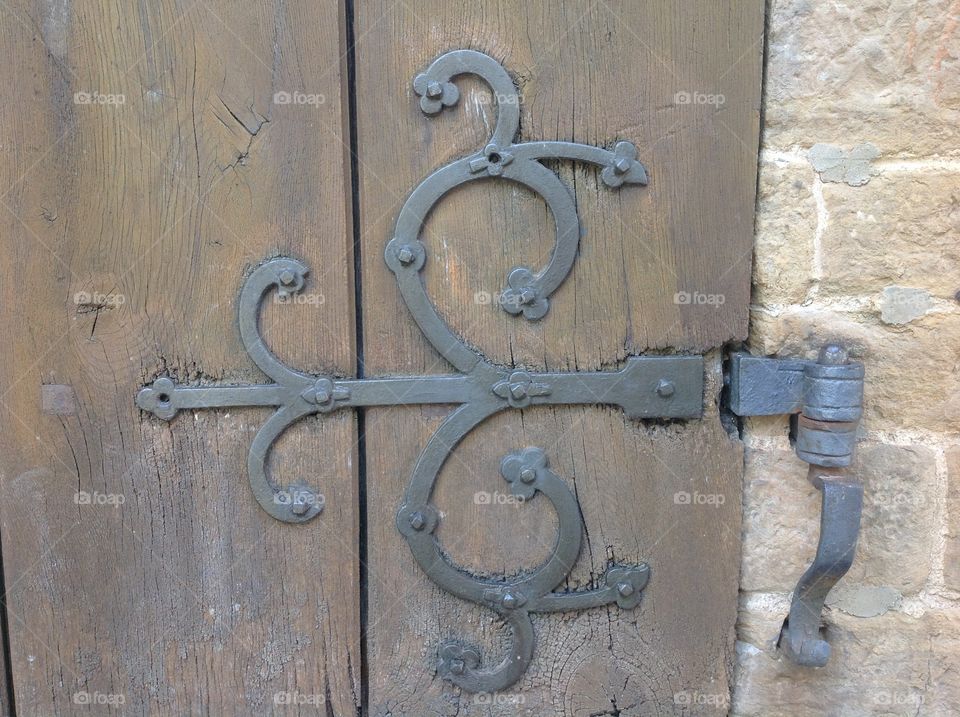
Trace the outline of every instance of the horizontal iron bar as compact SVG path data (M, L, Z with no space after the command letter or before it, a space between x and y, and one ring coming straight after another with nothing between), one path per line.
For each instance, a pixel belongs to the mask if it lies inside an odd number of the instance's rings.
M362 407L421 404L455 404L466 403L488 392L489 388L486 384L480 385L475 376L456 374L431 376L372 378L337 380L336 384L350 390L350 397L342 405Z
M293 394L289 388L276 384L233 386L176 386L170 394L170 403L177 409L192 409L261 406L279 406L288 402Z
M514 409L533 405L581 405L598 404L619 406L632 418L695 418L702 414L703 388L703 359L699 356L666 356L662 357L631 357L620 371L552 373L481 371L466 375L458 374L429 376L344 379L303 376L296 385L267 384L243 386L181 386L168 379L161 379L143 390L137 402L140 406L169 420L180 409L191 409L290 405L316 392L315 382L323 383L330 400L318 403L318 410L325 411L337 408L429 404L461 404L503 397Z
M603 404L620 406L630 418L696 418L703 414L703 357L696 356L633 357L628 359L624 368L616 372L582 372L547 374L532 374L534 380L543 382L552 387L551 394L535 400L536 403L557 404Z
M808 361L802 360L755 357L745 353L733 353L730 360L729 379L730 410L737 416L756 416L789 414L801 412L803 401L804 372Z

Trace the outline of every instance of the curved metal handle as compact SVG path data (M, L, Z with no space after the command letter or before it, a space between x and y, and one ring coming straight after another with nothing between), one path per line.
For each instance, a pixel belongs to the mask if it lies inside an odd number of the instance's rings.
M863 488L861 482L841 469L831 470L812 465L808 476L821 491L822 503L819 540L815 559L800 579L795 589L788 618L781 633L780 646L791 660L801 665L819 667L827 663L831 650L830 645L820 635L821 615L827 594L851 567L858 539L862 508Z

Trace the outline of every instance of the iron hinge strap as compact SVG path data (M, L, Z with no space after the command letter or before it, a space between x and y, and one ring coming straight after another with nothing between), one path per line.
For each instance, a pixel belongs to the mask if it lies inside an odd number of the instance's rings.
M821 636L821 614L827 594L849 569L853 561L861 520L863 488L861 482L847 470L852 461L858 425L862 414L864 364L850 361L843 346L828 344L822 348L817 361L756 357L740 352L731 355L725 379L730 411L740 417L797 414L793 439L797 455L810 465L808 476L822 495L820 531L816 556L794 590L791 606L779 643L785 654L799 665L823 666L829 659L830 646Z
M264 406L277 409L254 436L248 455L248 474L254 497L268 514L287 523L307 523L325 507L322 495L303 482L278 484L267 475L267 455L283 431L304 417L346 408L437 403L458 405L425 444L415 465L397 516L397 527L426 576L453 595L488 607L501 616L511 632L507 655L497 666L484 666L478 649L453 639L438 647L438 674L468 692L494 692L518 681L533 657L535 639L531 613L585 609L614 603L623 609L636 609L654 568L645 563L608 565L598 587L566 591L565 581L579 555L583 528L579 503L567 484L549 466L549 457L543 448L515 446L502 458L501 473L515 496L553 503L559 530L553 554L535 569L495 579L471 573L452 563L442 549L436 530L443 516L430 500L443 464L460 441L486 419L501 411L541 405L617 405L632 419L676 419L700 417L703 408L704 364L701 356L649 356L629 358L619 371L542 373L492 365L444 322L427 292L422 273L430 257L429 247L421 238L424 222L435 204L455 188L480 180L502 180L521 185L542 197L553 216L556 229L555 247L544 267L517 266L509 271L498 301L499 309L528 321L540 321L550 310L551 297L573 268L583 232L573 193L550 167L554 161L564 159L596 166L600 182L611 191L648 184L648 174L633 143L623 138L608 149L565 141L519 141L520 95L507 71L495 59L473 50L455 50L441 55L412 81L422 112L432 116L456 105L460 96L456 81L463 75L476 75L491 88L498 118L485 146L434 171L417 185L401 208L383 257L396 278L400 297L427 340L456 372L447 375L350 379L310 375L287 366L266 347L257 325L261 304L274 290L282 301L303 290L309 268L294 258L276 257L254 269L241 290L238 307L240 336L248 355L270 382L257 385L184 386L162 376L138 392L137 406L169 421L182 409Z

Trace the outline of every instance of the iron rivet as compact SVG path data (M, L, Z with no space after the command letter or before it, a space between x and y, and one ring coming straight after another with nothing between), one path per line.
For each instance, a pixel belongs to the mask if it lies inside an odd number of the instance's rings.
M516 607L520 604L518 597L511 593L506 593L503 597L501 601L502 606L508 609L512 609Z
M440 83L436 81L432 81L428 84L426 93L428 97L435 98L441 96L443 91Z
M617 585L617 591L621 597L627 597L631 595L635 591L631 583L626 582L622 582Z
M520 478L523 483L530 484L534 482L536 478L536 471L531 468L524 468L520 473Z
M514 399L519 400L526 398L528 394L527 387L525 384L515 383L510 386L510 392Z
M291 508L291 512L296 515L300 516L305 515L309 510L311 504L305 500L301 502L296 502L292 503Z
M520 293L520 300L522 304L527 305L531 304L535 301L537 297L536 293L533 289L529 288L523 288Z
M423 529L426 524L426 520L424 516L421 512L416 512L410 516L410 526L415 530L419 531Z
M454 659L450 661L450 666L449 668L451 673L457 675L462 675L465 670L465 662L461 659Z
M281 271L279 275L279 280L281 284L285 286L289 286L293 284L295 280L295 275L290 269L286 269Z
M614 163L614 169L615 173L620 174L624 174L628 172L631 166L631 161L625 157L621 157L616 159Z
M403 245L398 249L397 257L401 264L408 265L414 261L415 255L412 249L409 245Z
M845 348L837 344L827 344L821 348L818 359L818 363L822 365L845 365L848 361L848 354Z
M667 398L671 396L675 393L675 386L673 382L665 379L661 379L656 388L656 392L660 397Z
M330 393L327 388L317 388L315 391L315 402L319 404L323 404L329 402L331 397Z

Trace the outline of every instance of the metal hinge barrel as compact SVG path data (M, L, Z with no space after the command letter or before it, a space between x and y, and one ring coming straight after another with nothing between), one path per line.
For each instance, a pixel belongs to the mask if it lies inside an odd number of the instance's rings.
M862 364L849 362L846 351L835 345L827 345L817 361L755 357L741 352L731 355L728 378L730 411L739 416L754 416L800 414L796 427L795 448L800 458L814 465L829 467L843 467L851 464L857 426L862 413L864 368Z

